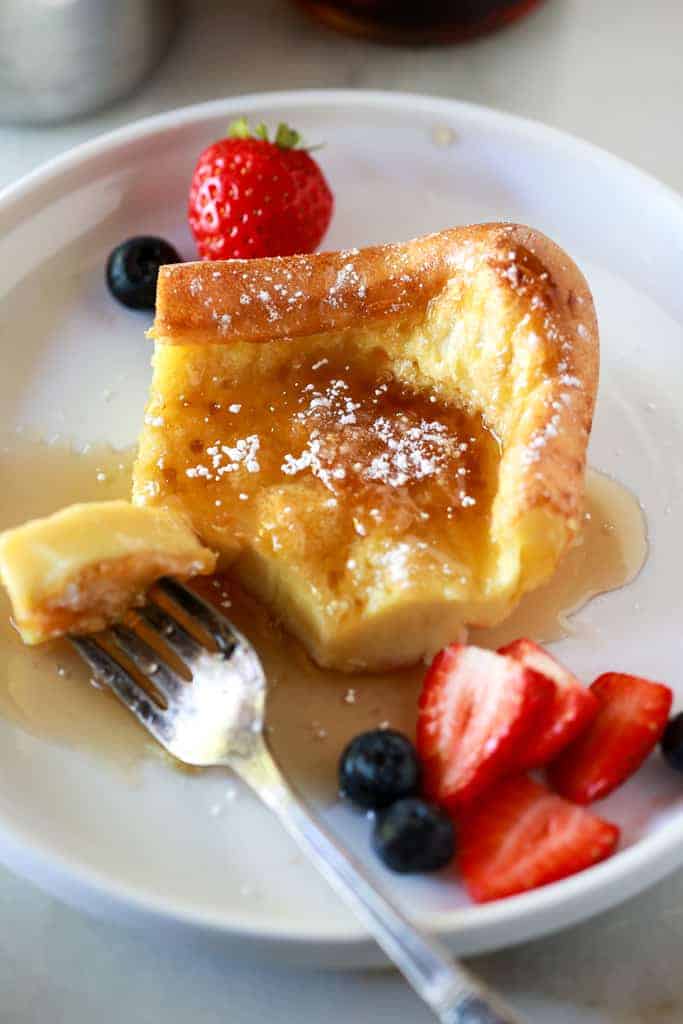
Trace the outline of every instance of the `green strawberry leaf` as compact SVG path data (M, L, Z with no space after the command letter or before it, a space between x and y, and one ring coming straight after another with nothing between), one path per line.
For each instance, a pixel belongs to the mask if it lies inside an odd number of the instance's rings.
M263 122L259 122L252 131L251 127L247 118L243 116L235 120L229 125L228 138L248 139L255 138L266 142L270 141L267 125ZM279 122L273 143L283 150L301 148L308 152L314 152L322 146L305 147L300 133L283 122Z
M285 122L279 122L275 138L276 145L283 149L292 149L298 147L302 140L300 133L290 128Z
M228 137L233 138L240 138L245 139L251 137L251 131L247 117L241 117L230 123L228 131Z

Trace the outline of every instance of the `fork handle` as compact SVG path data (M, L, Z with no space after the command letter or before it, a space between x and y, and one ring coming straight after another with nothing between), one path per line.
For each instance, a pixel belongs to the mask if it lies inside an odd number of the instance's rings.
M379 945L442 1024L520 1024L520 1019L452 957L447 949L409 922L377 884L373 882L357 858L343 848L317 817L299 800L285 780L265 743L259 743L252 754L240 761L234 760L230 764L278 817L287 831L331 886L370 931Z

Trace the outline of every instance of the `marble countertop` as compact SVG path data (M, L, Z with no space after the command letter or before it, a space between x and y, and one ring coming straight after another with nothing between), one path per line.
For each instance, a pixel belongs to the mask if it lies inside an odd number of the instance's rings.
M247 4L208 1L188 6L185 22L165 63L131 99L82 121L47 129L0 127L0 186L8 184L46 159L85 139L143 116L190 103L242 92L312 87L366 87L433 93L482 103L541 120L596 142L683 191L683 133L680 126L683 74L679 43L683 37L683 6L676 0L549 0L535 15L498 35L462 48L397 49L355 42L316 27L281 0L252 0ZM257 1021L346 1023L350 1021L413 1024L430 1019L398 978L390 974L305 974L265 964L227 962L221 950L140 934L81 916L0 869L0 1021L10 1024L163 1023L168 1024L252 1024ZM679 1024L683 1017L683 973L679 967L683 945L683 872L617 909L559 935L473 961L474 968L507 996L531 1024Z

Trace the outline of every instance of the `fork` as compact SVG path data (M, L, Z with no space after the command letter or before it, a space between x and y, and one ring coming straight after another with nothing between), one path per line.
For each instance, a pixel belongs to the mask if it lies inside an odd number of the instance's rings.
M373 935L380 947L442 1024L520 1024L519 1018L454 959L446 948L412 924L370 877L358 859L346 850L290 788L270 751L264 733L267 680L254 648L221 613L174 579L163 578L130 623L112 626L104 635L70 637L71 642L98 681L107 684L152 736L176 759L194 766L222 766L232 769L262 799L322 875ZM186 667L188 678L184 678L176 665L177 658Z

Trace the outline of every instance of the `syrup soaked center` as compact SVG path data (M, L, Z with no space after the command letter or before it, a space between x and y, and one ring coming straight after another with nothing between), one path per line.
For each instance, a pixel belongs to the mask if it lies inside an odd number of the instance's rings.
M164 392L163 418L148 417L148 429L166 425L158 440L163 449L153 471L159 494L182 493L197 522L213 531L232 529L248 543L278 548L287 545L287 531L296 533L316 515L309 537L323 563L326 550L338 565L341 551L369 533L393 536L410 535L425 541L438 537L451 542L461 560L477 553L479 538L484 536L497 476L500 447L479 419L429 393L415 393L390 375L386 354L380 350L349 352L341 345L324 353L289 351L277 364L260 367L254 345L250 372L223 366L223 375L193 380L189 369ZM274 504L271 518L264 511L268 491Z

